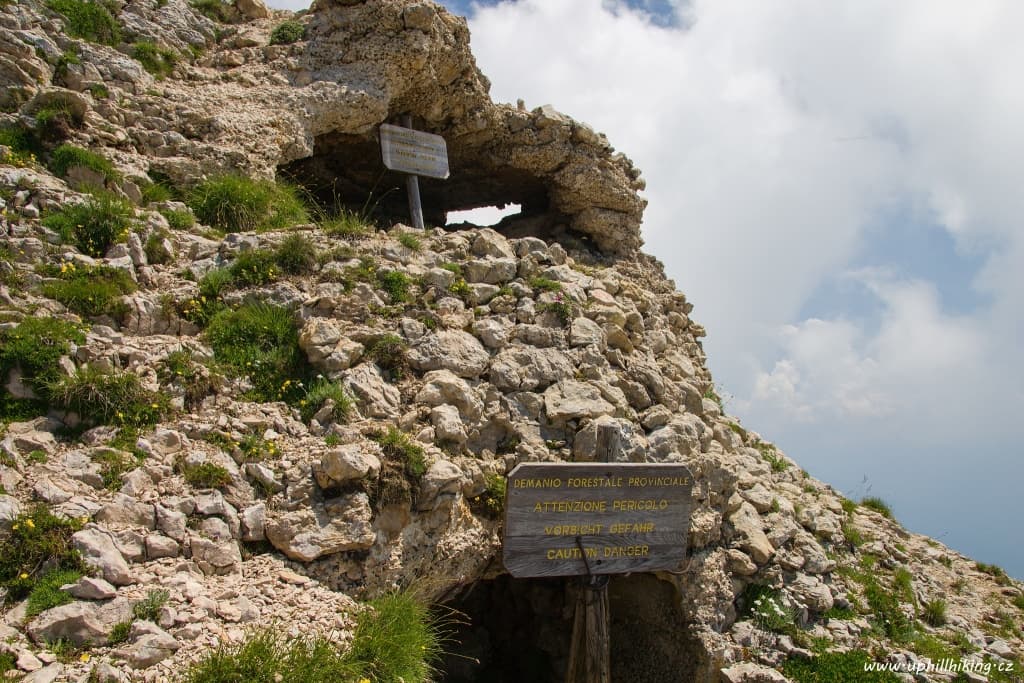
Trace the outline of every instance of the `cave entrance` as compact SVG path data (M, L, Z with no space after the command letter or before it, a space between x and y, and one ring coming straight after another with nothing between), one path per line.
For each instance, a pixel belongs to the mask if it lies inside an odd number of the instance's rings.
M577 580L573 577L542 579L515 579L505 574L490 580L480 580L444 604L462 616L446 646L447 654L441 664L440 683L564 683L569 661ZM690 683L703 669L702 649L690 638L675 586L650 574L613 575L609 583L612 681L629 681L633 683Z
M303 187L319 205L333 214L343 210L374 218L380 225L395 222L410 223L404 175L385 168L382 162L379 141L375 132L363 136L331 132L315 137L312 156L281 165L277 170L280 176ZM507 166L493 154L448 139L450 177L443 180L420 176L419 182L425 222L429 226L448 226L448 213L492 207L519 206L520 212L506 218L498 229L531 232L565 220L563 216L551 215L547 187L542 180L529 172Z

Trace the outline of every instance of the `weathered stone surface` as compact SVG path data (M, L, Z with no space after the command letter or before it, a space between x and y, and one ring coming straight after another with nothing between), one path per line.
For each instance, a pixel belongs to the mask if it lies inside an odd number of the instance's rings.
M743 662L721 670L721 677L722 683L789 683L789 679L774 669L758 664L750 662Z
M461 446L467 441L467 435L457 408L451 405L438 405L431 410L431 418L435 431L435 439L441 443L449 443Z
M410 348L408 353L409 363L413 368L423 371L446 369L458 376L468 378L477 378L484 372L491 356L474 336L460 330L445 330L437 333L426 335Z
M66 588L62 587L75 597L84 600L105 600L114 597L117 593L116 588L104 579L95 577L84 576L75 583Z
M130 645L119 649L115 652L115 656L126 661L132 668L141 669L150 667L173 655L180 647L180 643L172 636L151 621L134 621L129 636Z
M757 564L764 564L769 560L775 550L768 540L763 530L762 521L755 508L747 502L744 501L737 510L730 515L728 519L737 534L739 547L750 555Z
M332 448L321 458L320 462L313 465L313 471L319 485L324 489L344 484L352 480L367 478L375 479L380 471L381 464L379 458L360 444L349 444Z
M505 391L542 391L553 383L572 376L574 368L565 353L557 349L539 349L518 345L503 349L496 355L491 364L489 375L490 382L498 388Z
M416 401L431 406L437 406L445 404L451 404L457 407L460 414L469 419L474 419L480 416L483 409L483 404L467 381L448 370L439 370L427 373L424 377L424 387L416 394Z
M417 502L418 509L425 510L433 508L442 494L453 494L460 490L464 476L460 468L452 462L445 460L438 460L432 464L422 478L420 485L420 495Z
M241 556L238 544L231 538L215 540L192 534L189 538L189 545L193 560L203 573L209 575L220 575L233 573L240 570Z
M342 325L337 321L321 318L316 318L307 321L300 332L299 339L300 346L306 353L310 362L316 367L329 372L346 370L360 357L364 350L363 345L345 337Z
M550 387L544 393L544 398L546 413L549 419L554 422L562 422L568 420L583 418L592 418L613 413L615 408L601 397L601 392L591 384L570 380L566 380Z
M28 624L28 633L38 643L51 642L61 639L65 639L78 646L88 643L96 644L105 643L114 625L129 619L131 614L131 603L125 598L117 598L105 604L74 602L56 607L45 611Z
M277 512L269 514L266 526L266 538L276 547L292 559L308 562L323 556L345 551L365 549L372 545L376 536L371 526L372 512L367 495L363 493L354 493L327 501L323 504L290 512Z
M358 400L358 408L361 414L369 417L384 418L392 418L397 416L399 407L401 403L401 395L398 389L385 381L378 367L371 363L363 363L347 371L343 376L343 382L345 386Z
M77 532L71 538L72 546L80 552L84 560L89 564L97 568L105 580L117 586L129 585L134 582L128 564L117 548L109 533L94 525L89 525L84 529Z

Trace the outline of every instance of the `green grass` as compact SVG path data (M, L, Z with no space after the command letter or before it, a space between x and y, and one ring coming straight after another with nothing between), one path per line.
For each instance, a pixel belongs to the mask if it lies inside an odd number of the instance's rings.
M848 608L842 608L834 606L822 614L822 619L851 620L857 618L858 614L855 610Z
M150 41L140 41L133 44L131 56L142 64L146 71L153 75L159 80L161 80L172 73L180 56L174 51Z
M305 35L305 28L300 22L293 20L287 20L275 26L270 35L270 45L287 44L291 44L303 39Z
M935 598L924 603L921 617L925 623L935 627L941 626L945 624L947 620L946 611L947 613L947 605L946 601L940 598Z
M23 375L23 380L45 403L50 395L50 386L60 378L59 359L70 352L71 344L84 344L85 338L83 330L77 325L51 317L33 317L25 319L12 329L0 330L0 383L5 384L9 372L18 367Z
M786 470L790 464L778 452L777 448L774 445L760 441L754 444L761 454L762 458L770 465L772 472L779 473Z
M272 683L276 681L291 683L355 683L366 679L375 683L429 683L435 676L434 665L442 655L443 627L431 614L429 609L408 593L395 593L371 601L369 609L358 615L356 628L348 648L344 651L328 640L316 637L286 638L268 630L258 632L237 646L212 651L188 669L183 679L188 683Z
M56 569L48 572L37 581L28 596L26 608L26 616L31 617L35 616L50 608L69 603L73 601L73 597L67 592L60 590L60 586L76 582L83 575L81 571L75 570L66 570Z
M570 323L574 316L574 305L569 301L560 298L555 301L539 304L537 307L538 312L545 313L553 313L558 318L562 325L566 325Z
M94 99L107 99L109 96L109 90L104 84L90 84L87 89Z
M310 385L305 397L300 400L301 413L304 421L309 421L323 406L328 399L335 404L331 414L334 421L345 422L351 417L355 404L355 400L344 388L340 382L319 378Z
M471 507L475 512L492 519L500 519L504 509L504 502L506 490L506 477L496 474L486 476L486 487L484 492L470 500Z
M225 309L224 305L220 300L220 294L235 283L230 268L218 268L210 271L198 281L198 295L179 305L180 313L186 320L205 327L213 317Z
M169 591L160 589L150 589L144 598L133 606L133 615L136 619L156 622L159 616L160 611L169 599Z
M268 180L256 180L234 174L216 176L203 182L193 189L188 198L188 203L199 220L221 231L230 232L257 230L280 229L308 220L307 212L297 192L293 187Z
M291 234L274 250L274 259L278 266L286 273L292 275L308 274L317 266L317 250L310 239L300 234Z
M393 379L401 379L408 370L407 343L400 337L394 334L386 334L370 342L364 353L365 358L374 362Z
M0 544L0 586L7 588L6 601L10 603L28 597L50 572L63 571L86 573L87 568L79 553L70 546L70 537L83 526L80 520L66 520L53 515L45 504L39 504L16 517L12 522L10 535Z
M235 310L224 310L216 314L210 321L206 331L207 339L213 348L216 359L239 375L248 375L254 385L248 396L257 401L284 401L295 404L306 395L302 381L308 374L309 370L306 358L298 343L298 330L290 310L281 307L259 303L245 305Z
M414 252L421 252L423 248L422 239L414 233L402 231L398 234L397 239L400 244Z
M409 436L394 426L389 426L386 432L377 435L374 439L378 442L385 457L401 466L408 477L417 483L427 470L424 448L413 442Z
M48 215L43 219L43 225L57 231L64 241L72 243L83 253L96 258L103 257L112 245L122 241L127 237L134 211L128 202L111 194L103 192L89 197L81 204L66 205L56 212Z
M147 262L151 265L161 265L169 263L172 258L172 254L165 245L165 240L169 237L167 233L161 230L156 230L147 237L143 247Z
M63 378L52 386L51 393L54 401L63 407L76 412L86 424L103 424L138 428L156 424L169 410L169 402L163 393L149 391L143 387L137 375L127 371L114 371L109 373L92 366L85 366L77 369L73 375Z
M231 482L230 472L222 466L207 461L199 464L181 465L181 473L190 485L196 488L222 488Z
M202 15L214 21L223 22L228 22L231 18L232 5L221 0L190 0L189 5L196 11Z
M121 27L118 21L104 4L87 0L48 0L46 4L52 10L65 16L65 29L70 36L83 39L91 42L115 46L121 41Z
M780 592L768 586L754 583L748 585L738 599L740 614L745 617L749 617L758 627L764 630L782 634L791 634L796 631L795 622L795 614L793 610L783 605Z
M100 474L105 488L112 491L119 491L122 485L122 475L138 467L142 462L138 459L133 457L130 453L114 448L98 449L92 453L91 459L100 466Z
M865 497L860 501L860 505L863 507L876 512L889 519L894 519L892 511L889 505L883 500L877 497Z
M109 315L117 318L125 312L125 306L121 300L121 296L135 291L136 285L125 271L104 266L88 267L76 267L68 263L56 281L44 284L42 288L43 294L60 302L76 313L85 316L94 316Z
M174 230L180 230L182 231L191 229L195 224L195 218L189 210L181 210L162 208L157 210L168 222L169 227Z
M468 297L473 292L466 280L461 276L457 275L448 288L449 293L464 299Z
M204 372L203 368L194 360L192 352L188 350L178 350L171 353L157 365L157 376L163 384L174 384L180 386L184 391L184 402L186 407L193 408L200 404L203 399L214 390L214 380L209 372Z
M387 293L391 303L394 304L405 302L409 300L409 291L412 281L410 277L404 273L396 270L391 271L377 271L377 280L380 287Z
M0 145L10 148L9 154L0 161L12 165L21 167L33 165L43 152L43 148L41 143L33 130L20 123L7 123L0 126Z
M872 619L880 630L889 638L898 643L908 642L914 635L914 622L901 611L899 598L895 592L888 590L878 582L874 575L870 573L866 575L865 595L873 615Z
M894 572L893 581L894 589L903 602L914 604L916 601L913 590L912 575L906 568L900 567Z
M1024 594L1018 595L1012 598L1011 603L1017 608L1024 611Z
M70 144L62 144L51 153L50 161L48 167L54 174L64 177L70 168L78 166L86 168L101 175L108 181L117 181L121 177L110 161L98 153Z
M355 239L363 237L375 231L375 225L368 217L355 212L343 209L335 216L320 220L320 227L328 236L350 239Z
M276 281L281 272L276 262L274 253L265 249L252 249L238 254L230 266L229 270L235 284L242 286L259 286Z
M541 292L561 292L563 288L560 282L546 278L540 277L534 277L529 280L530 287Z
M795 657L787 659L782 665L782 672L795 683L899 683L900 679L894 672L865 672L865 666L874 660L864 651L854 650L843 653L827 653L808 659Z
M124 621L114 625L108 638L107 643L110 646L115 646L127 642L133 625L133 621Z
M976 569L993 577L999 585L1006 586L1011 585L1012 581L1001 567L997 565L980 562L976 562Z

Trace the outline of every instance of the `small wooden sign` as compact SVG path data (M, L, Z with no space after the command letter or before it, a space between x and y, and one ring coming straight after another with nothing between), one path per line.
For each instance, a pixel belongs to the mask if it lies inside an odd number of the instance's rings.
M388 169L409 174L444 179L449 178L449 166L446 143L443 137L410 128L383 124L380 127L380 140L383 163Z
M589 573L606 574L677 569L686 557L686 544L692 506L691 493L694 479L687 467L676 464L613 463L523 463L508 474L505 507L504 565L511 575L518 578L580 575Z

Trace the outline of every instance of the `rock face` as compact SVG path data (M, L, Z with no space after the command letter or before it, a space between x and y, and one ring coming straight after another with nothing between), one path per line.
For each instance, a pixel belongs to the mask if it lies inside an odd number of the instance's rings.
M806 644L893 654L894 661L915 662L920 645L884 635L905 618L930 635L990 658L1019 659L1024 640L1009 625L1024 599L1023 586L848 500L802 472L774 446L727 414L715 394L691 305L640 247L640 174L599 135L545 105L529 111L492 103L470 53L465 21L424 0L320 0L302 15L270 11L258 0L223 4L224 23L200 15L186 1L106 3L133 41L153 41L179 55L171 74L158 81L131 54L129 42L113 48L70 36L66 20L40 0L0 2L0 127L44 124L54 109L71 117L41 149L46 164L60 140L88 148L113 163L116 175L78 166L58 179L40 164L0 149L0 336L33 318L88 323L52 364L59 377L83 370L131 373L153 399L132 408L160 412L158 424L130 430L51 404L32 420L10 423L0 438L0 553L38 504L73 523L71 545L95 572L65 587L73 601L24 620L26 604L11 607L0 647L31 680L174 680L206 650L238 642L248 630L268 624L347 643L357 608L349 594L369 597L424 580L432 599L467 593L500 596L481 610L501 622L499 632L475 631L461 661L486 660L501 641L537 639L537 660L566 661L564 589L541 582L510 582L501 565L500 482L520 462L685 463L695 476L686 561L675 572L622 578L615 629L631 638L615 680L780 681L785 658L812 656ZM354 236L326 221L221 237L177 200L153 201L147 178L191 186L204 176L227 171L292 178L326 203L356 210L367 204L381 172L376 127L403 114L448 140L452 178L422 183L428 222L442 226L445 211L518 201L524 212L492 229L467 225L417 230L383 221L405 210L399 192L378 196L382 229ZM280 305L294 329L253 358L254 369L227 373L204 328L209 311L259 301ZM97 183L135 203L127 236L103 254L87 255L39 218L84 198L84 182ZM98 316L48 296L68 273L100 266L125 274L135 289ZM301 237L300 267L243 279L242 254L259 260ZM37 406L28 368L3 365L0 405ZM47 641L91 642L93 662L56 663ZM254 385L287 357L302 368L254 402ZM270 32L287 17L305 30L296 43L270 45ZM921 611L945 603L945 624L925 626ZM214 295L208 285L233 270L235 278ZM666 656L656 672L635 654Z

